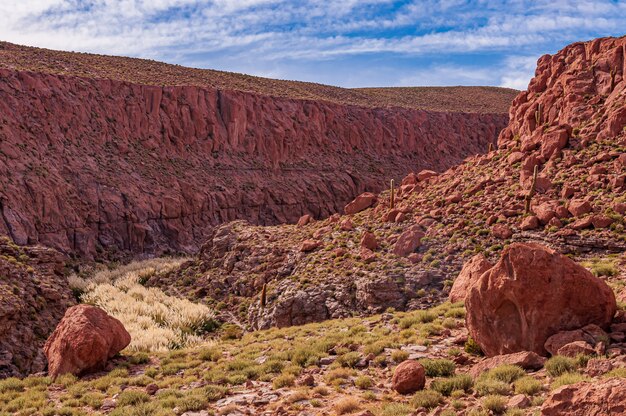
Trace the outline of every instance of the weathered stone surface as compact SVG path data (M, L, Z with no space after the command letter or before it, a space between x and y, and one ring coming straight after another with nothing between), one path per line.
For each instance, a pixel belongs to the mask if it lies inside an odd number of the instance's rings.
M76 303L63 274L64 256L54 250L38 246L28 247L18 247L4 237L0 237L0 379L8 377L20 377L43 371L46 365L46 360L42 348L45 340L52 332L62 317L66 309Z
M53 378L66 373L77 375L101 369L106 365L107 361L129 345L131 337L119 320L115 319L99 308L89 305L77 305L67 310L62 320L44 345L44 351L48 360L48 373Z
M532 215L525 217L520 224L520 229L524 231L532 230L538 228L539 226L539 219L535 216Z
M513 234L513 232L509 226L502 224L495 224L492 228L492 235L497 238L502 239L506 239L510 238Z
M430 170L422 170L417 174L417 178L419 182L425 181L432 177L436 176L438 174L434 171Z
M559 354L559 350L567 344L578 342L583 342L588 344L593 347L599 342L608 340L608 336L606 332L596 325L590 324L578 329L567 331L561 331L549 337L544 344L546 351L553 355Z
M542 405L541 412L542 416L559 416L563 415L574 416L593 416L622 415L626 414L626 379L622 378L611 378L594 381L593 383L583 382L564 386L559 388L551 393Z
M475 378L484 372L504 364L515 365L527 370L537 370L542 368L546 360L546 358L539 355L534 352L528 351L523 351L515 353L499 355L487 358L484 359L472 367L470 371L470 375Z
M487 356L491 356L521 351L533 351L539 354L547 354L544 345L548 337L558 332L580 328L591 323L607 327L616 311L616 303L614 293L602 280L595 277L587 270L570 259L538 244L514 243L504 250L498 264L482 275L476 284L472 286L466 299L467 325L471 335L481 347Z
M422 229L419 225L413 225L407 230L402 233L394 245L393 249L393 253L399 256L406 256L412 253L420 246L421 240L425 235Z
M392 388L397 392L401 394L410 394L423 389L425 385L425 371L423 366L415 360L407 360L398 365L394 371L392 379Z
M367 231L363 233L360 243L361 247L363 247L373 251L377 249L378 247L378 243L376 237L373 233Z
M494 265L487 261L487 260L483 254L478 254L465 263L462 270L454 281L454 282L448 297L450 302L457 302L464 301L469 289L478 279L483 273L490 269Z
M309 252L313 251L322 245L321 241L317 240L306 240L304 241L303 241L300 247L300 251L303 252Z
M518 394L510 398L507 403L507 408L518 408L523 409L527 408L531 405L531 401L526 395L522 394Z
M595 350L591 345L584 341L575 341L565 345L558 349L557 355L570 357L574 358L579 355L595 355Z
M18 244L39 243L87 257L113 252L152 253L196 251L215 225L240 218L256 224L296 223L304 213L320 219L338 211L355 196L365 191L380 192L390 178L401 178L419 165L435 171L444 170L470 155L484 151L508 120L507 114L471 114L425 111L408 108L372 108L328 102L266 95L205 85L147 85L115 80L13 70L4 66L0 71L0 112L3 116L0 173L2 195L0 233L10 235Z
M568 209L571 214L576 217L579 217L592 211L591 204L586 200L573 200L568 204Z
M345 206L344 210L345 214L350 215L357 213L373 206L377 199L376 195L370 192L365 192L355 198L355 199Z

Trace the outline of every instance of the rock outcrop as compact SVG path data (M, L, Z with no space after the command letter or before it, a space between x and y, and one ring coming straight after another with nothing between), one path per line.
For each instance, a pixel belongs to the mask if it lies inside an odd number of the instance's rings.
M131 337L120 321L110 316L100 308L89 305L77 305L68 309L57 327L45 343L44 349L48 362L48 374L53 378L66 373L77 375L103 369L109 359L113 357L131 343Z
M591 383L587 382L578 383L561 387L554 391L546 400L542 406L541 411L541 415L546 416L558 416L566 414L572 416L591 416L622 415L626 414L626 379L622 378L609 378Z
M607 284L570 259L546 247L536 244L515 243L505 248L498 263L479 278L476 284L472 286L466 299L468 331L487 356L491 356L522 351L531 351L543 355L547 354L544 344L550 336L561 331L578 329L590 324L608 327L616 311L616 302L614 294Z
M481 275L493 267L493 265L487 260L483 254L478 254L470 259L469 261L464 264L463 268L455 280L449 294L449 301L453 303L456 302L464 301L471 286L477 282Z
M625 87L624 76L626 69L626 37L620 38L602 38L587 42L578 42L568 46L554 55L544 55L539 59L534 77L529 84L528 90L521 93L516 97L510 111L510 123L500 136L498 142L500 146L513 147L520 144L522 151L539 149L538 156L544 160L560 157L562 149L569 145L585 144L591 141L612 138L620 134L626 122L626 109L623 105Z
M153 253L196 250L214 225L241 218L257 224L295 223L305 213L318 218L342 211L345 204L364 191L378 192L390 177L399 179L417 166L442 171L469 155L483 152L506 124L507 114L448 113L406 108L373 108L326 101L323 94L316 101L197 85L156 85L148 85L115 79L92 78L77 70L81 76L19 70L3 64L13 53L9 46L0 57L0 233L8 235L18 244L42 243L62 251L87 256L113 256L116 252ZM193 71L177 67L182 80ZM137 60L134 71L140 72L143 61ZM32 51L34 60L41 56ZM76 62L85 57L76 55Z
M46 365L46 360L42 350L44 342L62 317L66 309L75 302L62 273L65 259L61 254L51 249L37 246L31 247L18 247L4 237L0 237L0 379L13 376L24 376L28 374L43 371Z

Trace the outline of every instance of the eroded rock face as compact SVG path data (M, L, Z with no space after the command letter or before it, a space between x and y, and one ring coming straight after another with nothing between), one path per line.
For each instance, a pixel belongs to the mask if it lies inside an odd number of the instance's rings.
M483 254L478 254L465 263L462 270L454 281L454 282L449 295L449 301L453 303L456 302L464 301L471 286L476 283L482 274L494 266L487 260Z
M533 352L527 351L522 351L520 352L494 356L485 359L474 365L470 371L470 375L475 378L481 374L489 370L497 367L501 365L513 365L518 366L526 370L537 370L542 368L546 360L547 359Z
M583 138L600 140L617 136L626 124L626 109L623 105L623 93L626 88L624 80L626 38L602 38L587 42L579 42L568 46L554 55L543 55L538 62L535 76L531 81L527 91L520 93L515 99L510 110L510 123L498 139L499 146L517 146L516 142L518 138L522 151L538 150L538 156L545 161L559 157L563 148Z
M550 394L542 406L541 413L544 416L558 416L567 414L573 416L591 416L622 415L626 414L626 379L622 378L612 378L592 382L594 383L583 382L561 387Z
M466 299L467 325L471 335L481 347L487 356L491 356L522 351L532 351L543 355L547 354L544 344L551 335L561 331L577 329L589 324L594 324L604 327L608 326L616 310L615 296L610 288L602 281L578 264L546 247L536 244L515 243L505 249L498 263L491 269L482 275L476 284L472 286Z
M53 378L66 373L77 375L104 368L108 360L130 344L131 337L120 321L110 316L101 309L94 306L82 304L72 307L67 310L63 318L45 344L44 351L48 360L48 373Z
M508 121L506 115L443 113L400 108L377 109L191 86L150 86L110 80L17 71L3 68L0 72L0 185L4 191L0 197L0 234L10 235L18 244L42 243L66 253L105 257L121 252L160 254L165 251L196 251L214 225L241 218L256 224L295 223L304 214L323 218L342 210L345 204L363 191L379 192L390 177L398 180L417 166L440 171L457 163L470 154L482 153Z
M46 360L42 350L44 340L48 337L64 314L65 310L75 302L62 273L65 258L59 253L53 250L37 246L33 247L19 247L10 242L5 237L0 237L0 379L13 376L18 377L45 370Z

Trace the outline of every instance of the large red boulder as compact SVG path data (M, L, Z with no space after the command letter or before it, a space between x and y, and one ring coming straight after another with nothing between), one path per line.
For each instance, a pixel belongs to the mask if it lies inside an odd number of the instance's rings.
M344 210L345 214L351 215L362 211L374 205L377 199L376 195L369 192L365 192L355 198L355 199L345 206Z
M490 269L493 265L489 262L487 260L483 254L478 254L473 257L467 262L464 265L461 271L455 280L449 294L449 301L453 303L456 302L464 301L470 288L480 277L483 273Z
M546 247L536 244L513 243L504 250L498 263L479 278L469 291L466 301L467 314L466 319L469 332L487 356L492 356L523 351L532 351L542 355L547 354L544 344L550 336L561 331L577 329L592 323L604 327L609 325L616 310L615 296L607 284L570 259Z
M552 392L544 402L541 409L541 415L546 416L558 416L562 415L577 416L591 416L622 415L626 415L626 379L622 378L610 378L612 379L597 380L592 383L582 382L561 387Z
M397 392L401 394L410 394L423 389L425 385L425 369L421 364L414 360L406 360L397 366L392 377L392 388Z
M393 249L393 253L398 256L407 256L415 251L421 244L421 240L425 235L422 229L419 225L413 225L407 230L402 233L394 245Z
M55 379L59 375L69 373L77 375L101 369L106 365L107 361L129 345L131 337L120 321L110 316L100 308L84 304L69 308L61 321L44 345L44 352L48 361L48 374Z

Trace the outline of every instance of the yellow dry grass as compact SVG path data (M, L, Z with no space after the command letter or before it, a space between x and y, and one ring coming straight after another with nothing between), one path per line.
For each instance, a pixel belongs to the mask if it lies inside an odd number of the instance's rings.
M204 341L204 338L200 335L205 327L212 322L215 316L214 312L206 306L165 294L161 289L141 285L152 275L169 271L179 266L187 259L163 258L136 262L111 270L99 271L87 280L73 275L69 278L71 287L82 292L81 300L86 303L94 304L121 321L133 339L128 349L136 351L165 351L171 349L192 346Z

